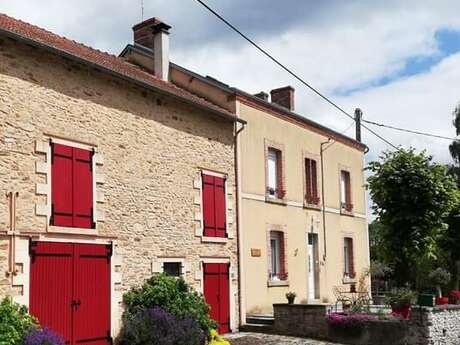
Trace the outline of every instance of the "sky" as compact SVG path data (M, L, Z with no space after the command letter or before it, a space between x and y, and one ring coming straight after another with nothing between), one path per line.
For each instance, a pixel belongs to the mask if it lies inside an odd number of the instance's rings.
M451 137L456 136L452 124L452 113L460 98L460 0L391 0L383 1L323 0L207 0L206 2L302 77L352 114L356 106L363 110L365 119ZM156 16L171 25L171 60L203 75L209 75L251 93L291 85L296 88L296 112L341 132L353 136L352 121L323 101L243 40L208 12L195 0L144 0L144 19ZM98 49L117 54L132 40L132 26L142 20L141 0L43 0L39 1L21 0L10 1L2 0L0 4L0 11ZM438 162L447 163L451 161L448 149L449 141L422 137L381 128L374 129L393 144L427 151ZM364 131L363 141L371 148L366 157L368 161L376 159L388 145Z

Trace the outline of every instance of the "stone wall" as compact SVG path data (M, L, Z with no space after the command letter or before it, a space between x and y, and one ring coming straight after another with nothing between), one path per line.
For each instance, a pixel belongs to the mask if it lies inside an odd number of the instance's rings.
M340 343L358 345L456 345L460 344L460 306L455 305L439 306L433 308L419 307L413 308L411 320L380 320L363 322L359 327L349 328L342 328L328 324L325 317L332 307L327 305L298 305L274 304L274 331L278 334L313 338L326 340Z
M233 326L238 321L237 274L237 235L234 223L235 195L233 124L171 98L142 89L94 70L8 39L2 39L0 43L0 192L3 196L8 191L18 192L17 207L17 229L21 243L32 237L40 239L67 241L114 241L117 260L115 271L121 278L116 287L119 295L133 285L140 284L153 273L159 258L172 257L185 260L185 279L201 292L202 288L201 261L210 259L227 260L231 263L231 301ZM98 188L96 211L104 216L98 217L96 233L73 233L65 229L52 229L42 211L48 201L42 187L49 182L43 172L48 163L45 146L50 137L88 144L96 148L101 164L96 167ZM199 177L202 168L227 175L228 209L228 230L234 236L221 243L207 243L196 233L200 223ZM14 284L8 276L8 249L9 207L7 198L1 196L0 202L0 254L0 297L11 293ZM27 304L27 269L15 279ZM17 261L26 265L27 253Z

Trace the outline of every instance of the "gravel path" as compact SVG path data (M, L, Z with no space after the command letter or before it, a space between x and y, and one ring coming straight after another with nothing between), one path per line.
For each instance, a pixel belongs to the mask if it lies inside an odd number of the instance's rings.
M230 341L232 345L340 345L342 344L324 342L315 340L300 338L272 335L253 333L236 333L234 334L230 334L225 336L226 339Z

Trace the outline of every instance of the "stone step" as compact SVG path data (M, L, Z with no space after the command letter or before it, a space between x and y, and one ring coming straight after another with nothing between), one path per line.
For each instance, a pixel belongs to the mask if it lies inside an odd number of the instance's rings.
M273 315L264 315L260 314L262 315L247 315L246 318L246 323L249 324L269 325L273 325L274 321L274 319Z
M244 325L239 326L239 331L242 332L261 333L266 334L273 334L274 330L272 325L262 324L256 324L248 323Z

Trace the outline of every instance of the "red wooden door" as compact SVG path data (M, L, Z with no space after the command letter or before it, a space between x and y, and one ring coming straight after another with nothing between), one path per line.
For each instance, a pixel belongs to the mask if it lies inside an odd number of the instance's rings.
M229 264L211 263L213 264L204 264L204 295L207 302L211 306L210 317L218 323L218 333L226 333L230 332L230 304L229 281Z
M74 297L78 304L74 313L74 326L75 342L90 345L101 345L106 344L110 335L110 249L106 246L86 244L81 244L75 247L74 260L75 264L74 287Z
M44 327L48 327L61 335L67 344L72 344L72 309L71 304L73 292L73 245L64 243L32 242L30 247L31 255L30 294L30 313L38 318L40 323Z
M31 242L31 281L30 308L31 314L37 317L41 325L50 328L62 336L69 345L83 344L94 345L105 345L111 343L110 332L110 267L111 247L103 245L76 244L41 242Z

